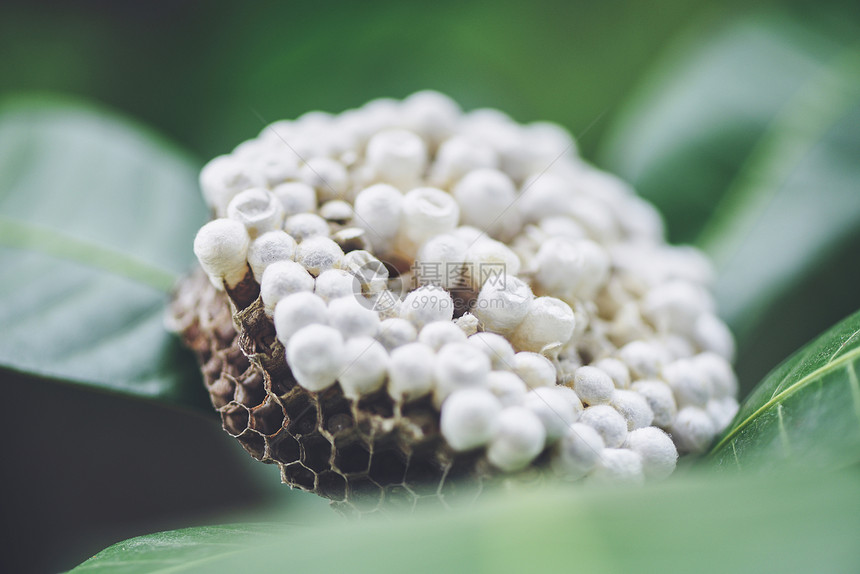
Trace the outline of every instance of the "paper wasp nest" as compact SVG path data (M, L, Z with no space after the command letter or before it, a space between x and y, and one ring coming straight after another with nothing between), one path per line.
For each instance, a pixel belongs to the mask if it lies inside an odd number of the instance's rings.
M730 363L734 350L732 336L716 315L708 288L710 265L695 249L665 244L660 216L621 181L583 162L563 128L543 123L520 125L494 109L465 112L442 94L422 92L401 101L379 100L335 116L318 112L268 126L260 136L211 161L201 172L201 188L215 218L199 231L193 247L202 267L180 285L173 308L175 326L199 357L208 390L226 428L256 459L279 464L284 482L331 499L345 513L473 498L487 480L537 471L572 481L636 482L669 476L680 454L702 452L735 415L737 384Z

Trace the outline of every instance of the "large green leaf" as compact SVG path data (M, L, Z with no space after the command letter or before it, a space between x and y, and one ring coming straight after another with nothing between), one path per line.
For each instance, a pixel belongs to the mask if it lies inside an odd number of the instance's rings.
M232 556L238 554L245 554L249 548L270 541L276 544L282 542L276 536L289 530L282 525L259 523L198 527L157 533L130 539L111 546L74 570L78 572L156 573L201 571L207 572Z
M749 162L751 153L789 102L805 87L809 87L821 72L844 48L840 41L807 29L784 16L770 14L758 17L715 21L713 15L689 29L675 40L630 98L603 143L600 155L604 163L634 183L639 192L658 205L667 221L671 237L677 241L694 241L712 217L714 208L727 192L741 167Z
M744 402L735 420L714 448L711 455L716 464L723 467L739 467L768 468L789 465L821 469L851 465L860 462L860 327L860 311L840 323L800 350L770 373Z
M696 240L715 260L718 276L714 289L721 310L740 341L740 368L742 382L757 380L770 366L774 356L780 357L855 308L856 246L860 237L860 89L860 47L844 29L801 24L787 16L770 13L718 25L699 25L675 45L620 121L602 154L606 163L626 177L662 209L675 240ZM799 304L813 311L800 322L786 325L783 314L772 312ZM828 276L827 284L814 284L823 297L807 297L809 282L818 276Z
M188 268L193 257L190 246L195 230L205 221L206 212L196 188L194 163L139 127L106 113L74 103L60 101L31 103L33 98L7 101L0 106L0 265L3 269L0 299L0 367L58 380L95 386L112 391L182 403L200 403L202 386L192 360L163 326L165 295L177 277Z
M396 515L387 521L331 524L321 527L286 530L274 526L259 533L228 530L196 529L150 535L122 542L96 555L71 572L109 572L121 574L181 572L419 572L660 572L664 574L696 572L848 572L860 569L860 555L855 551L856 532L860 525L860 497L856 496L857 476L790 477L781 481L727 477L718 481L703 476L688 476L640 488L590 489L577 485L529 490L523 488L494 493L471 508L445 512L420 512L413 516Z

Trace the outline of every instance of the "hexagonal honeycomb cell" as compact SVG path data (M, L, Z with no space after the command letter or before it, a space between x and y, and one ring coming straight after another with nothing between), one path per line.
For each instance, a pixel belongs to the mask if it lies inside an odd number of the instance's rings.
M220 413L223 429L235 438L255 459L279 465L283 483L328 498L335 509L346 515L360 515L394 509L413 509L419 505L448 505L471 501L494 474L480 456L454 453L439 437L438 414L428 397L405 405L395 404L386 392L375 393L355 402L344 396L338 384L319 393L308 392L295 382L285 361L283 346L278 342L254 285L242 284L228 294L217 291L199 269L178 290L172 308L174 322L185 341L198 357L213 406Z

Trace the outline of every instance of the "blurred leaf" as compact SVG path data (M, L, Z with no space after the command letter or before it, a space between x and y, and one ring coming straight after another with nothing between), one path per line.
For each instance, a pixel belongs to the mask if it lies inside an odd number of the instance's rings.
M860 48L852 47L813 77L780 112L740 170L701 236L700 243L714 258L720 275L715 287L723 312L742 335L776 295L794 285L830 251L849 238L860 226L860 130ZM855 290L846 291L854 301Z
M345 522L324 527L277 531L276 527L262 535L238 536L206 530L197 545L195 529L147 536L114 545L71 572L105 572L105 566L118 573L174 571L215 573L287 571L308 572L509 572L721 572L845 572L860 569L860 557L855 550L855 534L860 525L860 498L856 497L856 475L794 476L778 481L726 476L721 480L692 475L638 488L583 488L581 484L535 490L517 489L492 493L471 508L444 512L427 510L411 515L395 515L383 521ZM176 562L185 551L186 561Z
M667 221L673 241L693 241L699 235L739 170L780 111L841 49L837 41L809 31L786 18L771 15L730 21L715 21L713 16L699 22L678 37L633 94L603 143L600 155L606 165L632 182L640 193L658 205Z
M840 323L794 354L768 375L745 401L735 419L710 454L719 467L778 467L787 464L813 469L822 469L847 466L860 462L860 348L860 311Z
M206 212L196 186L195 166L179 152L137 126L92 108L67 102L30 103L21 98L0 104L0 264L4 270L0 294L0 367L128 394L187 404L205 404L194 361L162 324L167 290L192 261L191 244L196 229L205 221Z
M192 571L206 571L231 555L247 551L248 547L286 529L282 526L259 523L198 527L162 532L130 539L111 546L72 571L77 572L109 571L119 573L146 573Z
M828 324L816 322L792 329L777 328L769 309L792 307L805 279L826 274L835 279L826 298L804 298L803 304L814 309L820 320L831 321L856 308L856 290L851 281L853 252L835 261L831 256L860 239L860 76L860 45L848 42L846 33L822 33L771 13L717 27L710 35L699 26L679 42L631 106L603 151L605 160L662 209L674 240L695 239L714 259L719 274L714 289L722 313L740 341L741 380L757 380L770 365L754 364L755 357L785 354ZM755 348L747 346L756 334Z

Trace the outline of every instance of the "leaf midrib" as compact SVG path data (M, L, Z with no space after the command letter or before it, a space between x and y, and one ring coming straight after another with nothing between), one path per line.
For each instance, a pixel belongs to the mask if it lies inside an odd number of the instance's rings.
M834 370L839 366L845 363L850 363L852 359L860 356L860 347L856 347L834 361L826 363L803 377L796 382L779 393L775 395L735 427L711 450L711 454L716 453L735 437L754 420L764 412L770 409L775 405L781 404L784 400L818 378L818 376Z
M170 562L171 565L148 571L152 574L168 574L178 572L195 568L203 564L247 551L247 548L241 547L227 552L218 553L188 561L184 560L177 564L177 559L165 559L157 560L157 562ZM153 562L153 560L144 560L140 561L132 560L131 561L120 563L115 562L105 563L95 563L91 565L83 564L85 568L82 572L104 567L106 565L111 567L115 565L130 566L140 563Z
M169 574L186 571L197 567L203 564L234 555L253 551L255 547L229 542L207 542L197 540L192 543L193 547L198 548L204 546L213 546L222 551L190 560L184 559L180 561L173 557L163 558L132 560L121 562L114 560L101 560L89 564L87 560L69 573L93 571L104 567L123 566L134 566L141 563L161 563L165 566L148 571L154 574ZM222 529L218 528L219 534L235 535L242 535L255 534L253 530L240 528ZM187 540L183 539L172 545L177 549L182 550L188 546ZM137 540L132 539L111 547L113 549L122 544ZM97 554L91 560L99 558ZM140 537L145 539L151 536Z
M155 266L116 250L77 238L54 229L0 217L0 247L18 248L57 257L67 261L73 261L142 283L162 292L168 292L175 283L178 277L175 273Z

